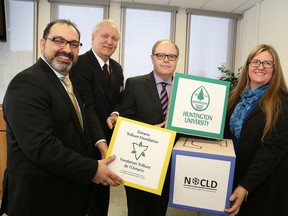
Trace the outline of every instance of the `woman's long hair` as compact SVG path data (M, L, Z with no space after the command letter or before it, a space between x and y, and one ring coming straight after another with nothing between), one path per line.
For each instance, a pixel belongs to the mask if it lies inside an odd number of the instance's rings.
M241 94L249 89L250 82L249 73L249 65L251 60L257 55L265 51L269 52L272 55L274 64L273 69L273 73L270 81L269 86L266 92L259 101L260 108L262 109L266 117L266 121L262 136L262 141L263 141L268 132L272 130L275 126L279 114L281 110L281 96L288 91L286 83L284 77L279 57L276 51L273 47L268 45L263 44L259 45L252 50L248 56L244 65L241 72L238 83L235 89L232 90L229 95L228 106L228 111L232 112L231 111L238 101Z

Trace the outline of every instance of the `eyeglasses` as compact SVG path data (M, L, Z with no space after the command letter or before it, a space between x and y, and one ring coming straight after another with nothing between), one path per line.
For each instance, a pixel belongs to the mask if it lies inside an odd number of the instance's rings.
M171 54L165 55L167 54L161 53L155 53L157 54L152 54L159 60L163 60L167 57L169 61L174 61L179 57L177 55Z
M270 69L274 66L274 62L270 61L261 61L256 59L252 59L250 62L250 65L253 67L259 67L260 65L261 64L262 64L264 68L269 69Z
M57 45L57 46L61 47L65 47L67 44L67 42L70 46L70 48L75 49L79 49L80 46L82 46L82 43L79 42L74 40L73 41L69 41L61 37L56 37L50 38L46 37L48 38L44 38L51 41Z
M101 34L100 36L104 39L108 39L110 36L111 38L114 42L118 42L119 41L119 37L117 36L111 36L107 34Z

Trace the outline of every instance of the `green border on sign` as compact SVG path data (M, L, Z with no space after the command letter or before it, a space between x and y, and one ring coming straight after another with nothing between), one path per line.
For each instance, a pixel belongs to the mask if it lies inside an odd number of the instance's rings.
M209 78L191 75L176 72L173 81L173 87L171 93L170 105L169 110L166 126L167 129L173 130L177 132L186 134L199 136L204 137L220 139L224 138L223 137L225 124L228 99L230 87L230 82ZM222 85L226 87L226 92L224 100L224 106L222 114L222 121L221 125L220 132L219 134L215 133L201 131L185 128L172 126L172 122L175 105L175 101L178 89L179 78L183 78L188 79L195 80L203 82L213 83L218 85Z

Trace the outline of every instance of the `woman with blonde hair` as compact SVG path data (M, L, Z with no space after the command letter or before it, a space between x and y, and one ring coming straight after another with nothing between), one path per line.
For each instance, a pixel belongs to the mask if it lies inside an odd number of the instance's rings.
M226 129L226 138L233 139L236 155L236 164L234 178L234 190L230 198L231 203L231 207L225 210L230 216L239 215L252 216L259 215L263 216L280 215L288 215L288 184L288 94L288 90L282 70L279 57L275 49L271 46L263 44L254 48L248 56L241 72L237 86L231 92L229 96Z

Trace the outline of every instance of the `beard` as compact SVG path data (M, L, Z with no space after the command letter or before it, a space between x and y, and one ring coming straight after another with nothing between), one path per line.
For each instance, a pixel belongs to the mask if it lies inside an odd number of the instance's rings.
M52 68L59 72L66 72L70 71L71 67L72 69L73 63L73 62L68 63L70 64L62 63L58 62L56 58L53 58L52 62L51 63Z
M74 56L72 54L61 51L59 51L52 57L48 57L44 51L43 55L45 59L53 69L60 73L62 73L69 72L72 67L74 63L73 60L74 60ZM55 57L60 56L60 55L68 57L71 61L69 63L67 62L60 61Z

